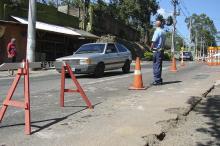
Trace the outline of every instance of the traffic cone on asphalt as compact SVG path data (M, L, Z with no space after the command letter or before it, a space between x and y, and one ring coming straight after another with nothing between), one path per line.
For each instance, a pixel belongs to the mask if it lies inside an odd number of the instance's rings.
M143 90L147 89L147 88L143 86L142 76L141 69L140 58L138 57L137 56L136 61L134 75L134 81L132 86L128 88L130 89L128 90Z
M173 72L177 72L176 64L176 60L175 57L173 57L171 66L170 71Z

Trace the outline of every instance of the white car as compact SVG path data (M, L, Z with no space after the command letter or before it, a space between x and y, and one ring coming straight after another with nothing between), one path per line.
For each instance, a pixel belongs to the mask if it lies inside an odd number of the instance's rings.
M90 44L85 44L80 47L73 55L60 58L56 59L57 62L64 62L68 63L71 67L73 72L77 74L88 74L92 73L93 74L97 77L99 77L103 76L105 70L112 70L122 68L123 73L127 73L130 72L130 65L132 60L132 56L130 51L123 45L118 43L88 43ZM56 67L57 71L59 71L59 73L61 69Z

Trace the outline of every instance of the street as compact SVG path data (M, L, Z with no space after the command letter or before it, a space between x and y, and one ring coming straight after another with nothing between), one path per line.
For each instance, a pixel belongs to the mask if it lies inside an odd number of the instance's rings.
M174 118L176 115L166 113L166 109L179 108L183 108L188 107L187 101L194 95L201 94L214 83L214 81L220 69L213 67L210 71L208 66L200 63L191 62L187 62L186 67L178 67L178 73L170 73L169 68L170 62L164 62L163 73L164 85L156 87L151 87L144 91L139 91L127 90L133 81L133 74L134 66L132 66L132 71L128 74L124 74L119 70L106 72L103 78L94 78L88 75L77 75L78 80L94 106L94 110L88 109L79 94L75 93L65 93L65 108L59 107L60 83L60 76L57 72L51 75L31 77L30 81L31 89L31 118L32 136L24 135L24 112L20 109L9 107L3 120L0 127L0 145L87 145L91 142L91 145L144 145L143 137L150 134L160 132L159 128L153 124L166 119ZM149 85L152 81L152 71L150 62L142 65L142 71L143 81L145 86ZM1 93L1 97L0 102L2 103L12 80L3 78L0 83ZM138 125L138 130L133 133L132 129L120 132L119 136L112 131L120 129L122 123L134 126ZM23 87L20 83L13 98L23 100ZM72 84L71 79L68 77L66 87L71 88ZM166 96L171 98L166 100L160 96ZM140 116L136 111L141 111L143 112ZM146 125L142 123L148 119ZM172 95L167 90L174 92ZM209 75L211 71L214 75ZM126 139L129 134L130 139ZM61 142L63 138L66 142ZM91 139L96 139L92 143ZM198 86L193 89L192 86ZM134 108L138 110L133 112ZM139 133L140 137L136 137ZM130 110L129 115L127 110ZM112 143L109 143L110 138ZM146 131L142 129L149 129ZM130 144L126 143L128 140ZM184 96L184 98L178 98ZM138 103L143 105L137 105Z

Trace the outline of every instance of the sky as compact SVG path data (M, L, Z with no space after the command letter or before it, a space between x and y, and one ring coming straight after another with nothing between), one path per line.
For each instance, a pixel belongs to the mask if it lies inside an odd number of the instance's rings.
M220 16L219 14L220 12L218 12L220 8L220 0L179 0L180 4L179 4L181 9L180 12L180 16L177 17L177 29L180 34L181 35L185 38L188 38L189 40L189 30L188 30L185 22L185 18L193 14L193 13L200 14L204 13L212 19L210 20L213 20L216 27L217 31L220 31ZM160 6L159 13L163 14L166 16L172 14L173 10L173 5L171 4L171 0L158 0Z

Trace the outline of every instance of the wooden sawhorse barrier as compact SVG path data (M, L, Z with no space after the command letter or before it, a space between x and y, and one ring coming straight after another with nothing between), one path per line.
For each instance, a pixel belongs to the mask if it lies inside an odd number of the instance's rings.
M61 84L60 99L60 106L63 107L64 107L64 93L67 92L75 92L80 94L85 102L86 102L87 105L91 110L93 107L91 103L86 95L84 91L77 80L69 64L65 63L63 63L61 71ZM65 89L65 80L66 74L67 72L70 76L73 82L77 88L76 90L69 89Z
M24 109L25 111L25 134L30 135L31 133L31 120L30 101L30 92L29 73L29 64L28 60L24 61L23 61L21 67L20 64L22 63L14 63L4 64L3 68L12 65L13 67L11 68L15 68L15 66L18 66L18 70L14 80L11 86L8 91L6 98L3 102L2 109L1 107L0 114L0 122L2 121L8 106L12 106ZM91 103L80 85L71 69L71 68L68 64L64 63L62 63L61 83L60 100L60 106L63 107L64 107L64 93L67 92L79 92L83 99L86 103L89 108L92 109L93 107ZM12 100L13 95L20 80L23 75L24 77L24 102ZM66 89L65 88L65 78L66 70L71 77L77 88L76 90ZM39 63L33 63L33 66L39 66Z
M0 111L0 122L1 122L3 118L8 107L8 106L12 106L25 109L25 134L31 134L31 123L30 106L30 95L29 78L29 64L27 60L24 62L23 63L23 67L19 68L15 78L7 94L6 98L3 102L3 105ZM11 100L17 86L22 76L24 76L24 102L19 101Z

